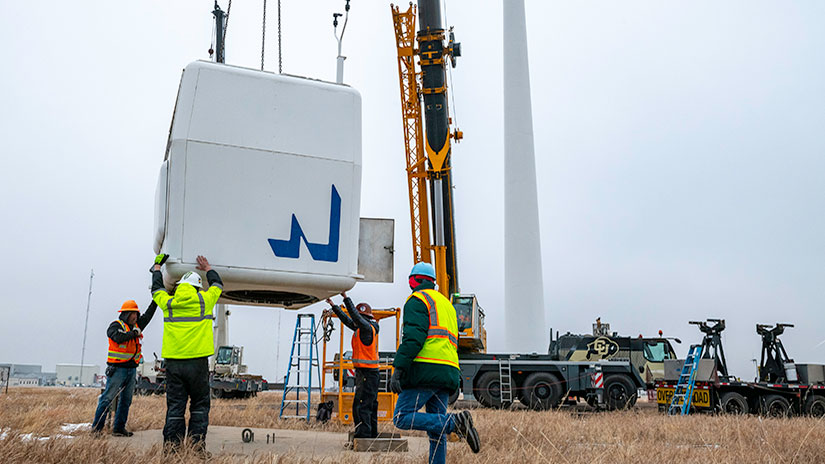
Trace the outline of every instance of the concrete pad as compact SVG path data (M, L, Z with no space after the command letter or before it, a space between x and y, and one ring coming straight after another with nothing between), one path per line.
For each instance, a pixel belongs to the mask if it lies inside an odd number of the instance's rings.
M207 433L206 447L214 456L223 455L232 455L243 457L270 455L288 455L321 458L329 457L358 456L366 463L374 453L350 451L345 448L348 438L346 433L339 433L315 431L276 429L251 428L254 434L254 441L250 443L243 443L241 434L245 427L210 426ZM143 449L147 449L162 443L162 430L157 430L136 431L133 437L109 437L116 442ZM427 437L405 437L408 441L409 451L398 454L405 456L420 457L427 460L429 446ZM275 439L267 442L267 435L274 435Z

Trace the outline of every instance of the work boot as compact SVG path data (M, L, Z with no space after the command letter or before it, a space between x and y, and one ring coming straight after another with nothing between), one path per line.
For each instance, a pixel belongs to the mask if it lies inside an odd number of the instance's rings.
M461 438L466 440L473 453L479 453L480 449L480 439L477 431L473 424L473 420L470 412L465 410L453 415L455 426L455 431Z
M180 444L169 441L170 442L164 442L163 447L163 457L173 457L179 452L180 448Z
M112 434L113 436L118 437L131 437L135 434L134 433L125 429L121 429L123 430L114 430Z
M205 445L201 446L196 445L194 448L195 453L196 457L197 457L205 461L211 459L213 454L205 449Z

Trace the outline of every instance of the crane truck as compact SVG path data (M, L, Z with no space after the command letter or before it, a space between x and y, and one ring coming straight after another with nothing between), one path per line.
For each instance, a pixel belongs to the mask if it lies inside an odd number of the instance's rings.
M483 406L496 407L508 406L517 400L534 409L548 409L560 403L563 398L574 397L612 409L633 406L638 390L647 384L629 359L560 359L559 354L486 353L485 314L475 294L462 292L459 285L451 162L451 143L461 141L464 133L452 126L447 95L446 65L455 67L462 50L451 28L448 32L442 24L440 0L419 0L416 7L411 4L405 12L391 4L397 51L403 130L411 221L413 262L427 262L435 264L437 289L452 301L457 313L459 336L459 360L463 393L475 397Z
M762 342L761 357L757 376L753 382L743 381L729 373L720 335L726 326L724 319L709 319L705 321L690 321L705 334L700 345L702 352L697 368L689 410L700 412L718 412L735 415L753 413L776 417L786 417L794 415L825 416L825 365L795 363L788 355L779 337L793 324L778 323L773 326L760 324L756 325L756 331ZM665 378L656 385L657 402L661 411L668 411L678 382L680 373L685 368L685 360L674 360L665 362Z

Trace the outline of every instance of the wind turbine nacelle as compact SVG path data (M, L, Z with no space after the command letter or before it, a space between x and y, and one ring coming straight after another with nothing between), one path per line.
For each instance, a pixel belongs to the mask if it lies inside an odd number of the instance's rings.
M189 64L183 71L166 151L156 189L154 251L171 255L163 269L164 283L170 291L185 272L195 270L197 255L205 255L225 283L221 303L299 308L352 288L358 279L358 247L361 180L361 95L349 86L201 61Z

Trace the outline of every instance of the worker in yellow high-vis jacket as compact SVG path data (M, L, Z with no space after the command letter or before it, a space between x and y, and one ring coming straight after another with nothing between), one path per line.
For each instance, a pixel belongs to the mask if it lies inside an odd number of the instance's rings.
M157 255L152 271L152 297L164 313L164 327L162 353L166 367L166 386L167 410L165 426L163 430L164 444L174 450L179 446L186 434L200 451L205 453L205 439L207 432L210 403L209 368L208 357L214 353L213 323L213 309L221 294L223 284L217 272L212 269L207 259L201 255L197 257L197 270L205 271L209 289L203 290L201 276L195 272L188 272L178 281L173 296L166 292L160 270L168 255ZM187 430L184 416L188 399L191 400L189 426Z
M460 374L457 350L458 334L456 311L450 301L435 289L435 270L431 264L423 262L415 265L410 272L409 284L412 291L403 308L403 337L393 362L394 370L390 384L391 390L398 395L393 420L397 428L427 431L430 442L429 463L442 464L446 462L446 437L453 432L465 439L474 453L479 453L480 441L469 410L450 415L446 412L449 395L460 386ZM426 412L419 412L424 407Z

